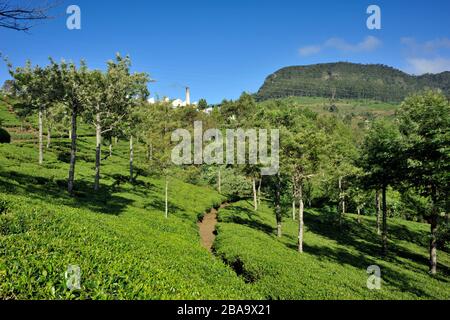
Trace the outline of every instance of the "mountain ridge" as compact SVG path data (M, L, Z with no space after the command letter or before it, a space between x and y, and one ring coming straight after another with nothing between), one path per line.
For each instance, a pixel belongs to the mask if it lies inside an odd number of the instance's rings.
M264 83L255 95L256 99L260 101L276 98L282 98L292 96L312 96L332 98L369 99L378 100L386 102L399 102L412 93L426 89L441 89L446 95L450 97L450 70L435 74L412 75L393 67L382 64L361 64L346 62L337 62L335 63L326 63L298 66L290 66L282 68L273 73L266 78Z

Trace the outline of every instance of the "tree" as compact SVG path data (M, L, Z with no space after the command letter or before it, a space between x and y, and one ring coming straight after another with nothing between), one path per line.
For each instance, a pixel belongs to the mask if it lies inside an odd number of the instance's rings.
M171 138L172 132L180 126L173 117L173 111L170 105L166 103L158 104L148 105L148 117L143 121L148 121L147 128L147 135L149 140L153 142L153 153L151 162L153 167L163 174L165 181L164 189L165 209L165 217L168 218L169 208L168 198L169 190L169 178L173 164L171 158L172 149L174 145Z
M299 222L298 237L298 250L301 254L303 251L304 225L304 210L305 204L304 192L305 182L317 175L324 160L327 137L323 132L311 128L297 134L294 143L290 152L292 161L290 165L291 172L294 189L294 197L298 205L298 218Z
M317 175L323 166L325 156L327 152L327 137L324 131L317 126L315 116L302 110L283 109L275 112L274 121L282 126L280 134L281 138L280 144L281 154L280 160L281 164L281 170L290 177L292 184L293 199L298 207L298 251L303 253L304 223L304 188L307 181Z
M71 121L71 127L70 131L71 135L70 160L68 179L68 190L69 194L73 195L76 163L77 143L77 121L78 117L85 109L83 101L88 94L89 86L87 86L89 73L85 62L81 61L79 68L73 63L66 63L64 60L58 63L51 59L51 63L50 67L52 78L52 86L58 101L64 103L70 115Z
M279 171L276 175L272 176L267 176L265 180L265 188L266 192L270 199L272 199L272 203L274 210L276 221L276 229L277 237L281 238L282 236L283 209L283 205L282 200L284 194L284 190L286 190L287 181L286 177L281 174Z
M258 137L256 132L252 132L256 134L247 134L249 129L253 130L261 125L261 119L256 118L254 112L256 108L256 103L253 97L247 93L243 92L237 101L231 102L224 102L219 110L223 116L225 127L237 130L242 130L242 132L245 136L245 150L252 154L247 156L246 157L246 164L241 166L241 172L251 181L252 189L254 210L257 211L258 207L258 189L257 182L260 177L260 167L255 163L250 163L252 157L255 161L257 157L257 150L250 147L256 145Z
M388 186L396 185L404 174L406 165L403 156L404 146L404 142L397 127L394 125L383 120L375 122L366 137L362 147L362 152L360 164L364 172L363 180L364 184L367 188L381 189L382 195L382 251L383 255L387 255L388 243L387 216L386 194Z
M430 242L429 246L430 262L430 273L434 275L437 271L437 252L440 212L449 212L449 202L448 197L450 189L450 140L450 102L441 92L427 91L422 94L409 97L402 104L399 114L401 131L406 136L407 181L423 195L429 197L432 203L431 210L426 215L427 219L430 224Z
M51 144L52 134L55 130L65 130L69 127L70 121L69 117L68 117L66 108L63 103L55 102L45 110L45 124L47 128L47 148L50 148Z
M18 31L29 31L32 27L34 22L50 19L49 11L57 4L49 4L37 5L36 6L34 2L33 5L20 4L12 4L11 1L5 0L0 0L0 27L6 28Z
M208 104L206 100L202 98L202 100L201 98L198 102L198 109L201 110L206 110L208 108Z
M128 115L132 112L131 108L135 105L135 101L144 99L148 95L147 88L148 78L146 74L130 74L131 59L128 56L124 58L118 54L115 61L109 61L106 73L97 70L87 73L84 93L83 102L86 106L84 114L87 121L92 122L96 130L96 150L95 173L94 189L98 191L100 184L101 148L103 135L108 132L115 130Z
M21 99L25 114L31 114L37 111L38 115L38 125L39 131L38 136L39 144L39 164L43 165L43 120L44 114L48 107L57 100L57 96L54 85L55 76L54 69L50 66L43 68L39 66L32 66L30 61L27 61L24 67L20 67L13 69L12 65L8 63L9 71L14 80L13 82L15 94Z
M148 74L144 73L131 73L131 60L129 56L123 57L119 54L116 54L116 61L109 61L107 76L108 81L107 92L107 98L109 102L109 107L113 110L114 120L114 127L120 123L124 133L127 134L130 140L130 181L133 181L134 142L133 137L137 132L139 119L136 116L135 110L148 97L149 93L147 86L150 80Z
M94 191L99 190L100 180L101 150L102 134L104 133L102 128L109 119L108 117L111 113L110 104L108 103L107 82L106 76L99 70L95 70L87 72L85 79L86 83L84 83L86 90L83 91L84 94L82 99L85 106L84 115L84 119L89 122L92 122L95 128L96 134L96 146L95 169Z
M14 93L14 81L12 80L5 80L1 90L3 94L8 95L13 95Z
M357 168L355 162L358 156L358 154L353 135L349 128L343 125L343 123L334 117L322 117L318 118L318 126L323 129L329 137L329 141L330 145L328 154L330 159L326 164L327 165L326 172L333 186L332 191L332 197L338 200L338 210L339 224L341 224L346 211L347 186L349 185L349 179L357 173Z

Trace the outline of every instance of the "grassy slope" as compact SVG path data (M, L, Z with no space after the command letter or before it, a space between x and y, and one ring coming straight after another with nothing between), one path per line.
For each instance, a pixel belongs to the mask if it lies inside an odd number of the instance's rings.
M93 137L81 137L77 167L77 200L67 197L64 191L68 167L67 158L69 143L67 139L55 139L53 147L45 152L45 166L37 166L37 145L31 141L17 141L11 145L0 145L0 299L11 298L35 299L46 298L154 299L279 298L295 299L300 298L368 298L414 299L419 298L450 298L448 287L450 256L439 251L440 270L448 272L432 280L427 274L426 225L396 220L390 222L393 250L386 263L377 256L378 246L373 219L365 218L361 226L355 223L353 217L348 218L346 232L340 233L315 211L308 211L306 218L305 253L300 256L295 251L297 224L289 220L284 223L285 236L279 241L273 234L274 219L271 209L264 206L259 215L254 215L249 204L243 202L219 214L224 222L219 225L219 236L215 244L218 254L243 273L243 278L239 278L230 268L201 248L195 223L199 214L224 199L209 189L186 184L173 178L170 191L170 216L167 221L163 216L163 183L160 178L140 176L134 186L127 182L127 144L124 142L114 148L114 156L104 161L102 167L102 192L95 196L92 191L94 152ZM64 274L69 264L80 265L82 272L82 291L70 293L66 288ZM383 290L370 292L366 287L366 268L371 264L381 265L383 274ZM19 124L10 116L8 129ZM138 165L143 154L137 147L136 157ZM9 114L0 102L0 115Z
M439 251L439 275L434 279L427 274L427 225L396 219L389 219L390 253L385 261L378 256L380 245L375 228L375 221L373 217L363 217L362 224L358 224L354 215L348 215L342 230L335 226L324 215L314 210L307 210L305 219L306 229L303 254L299 254L296 250L298 223L287 218L283 225L284 236L280 239L276 238L274 230L275 222L273 210L264 204L257 214L252 209L252 205L246 201L242 201L220 212L219 218L221 222L218 227L218 236L215 243L215 251L243 275L244 279L268 298L279 299L450 299L450 254ZM366 286L368 275L366 271L371 264L380 266L382 274L382 289L371 291Z
M41 168L37 164L37 149L34 143L25 141L7 145L0 145L0 299L18 298L27 299L91 298L98 299L171 299L262 298L259 294L247 286L228 266L201 247L196 224L199 215L212 206L220 203L223 199L219 194L207 188L193 186L171 178L169 191L170 217L166 220L164 216L163 182L160 178L139 176L136 183L132 185L127 180L127 146L125 142L115 148L113 157L104 161L102 168L102 191L96 196L93 192L94 139L88 137L80 139L76 176L77 199L69 198L64 191L69 163L60 161L67 158L68 140L56 139L51 149L45 151L45 164ZM67 291L65 275L68 265L77 265L81 267L82 277L82 290L75 292Z

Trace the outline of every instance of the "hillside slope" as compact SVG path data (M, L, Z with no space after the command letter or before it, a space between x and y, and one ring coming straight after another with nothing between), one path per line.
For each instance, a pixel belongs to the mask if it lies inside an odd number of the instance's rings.
M238 299L263 297L240 279L234 271L201 246L196 221L208 209L221 203L225 199L216 192L208 188L185 183L175 178L170 178L169 199L169 219L164 218L164 180L156 176L147 175L142 168L135 168L140 173L135 182L130 184L128 177L127 143L124 141L114 146L113 155L103 162L101 191L96 195L93 191L93 181L95 157L95 141L93 137L80 137L76 173L76 198L69 197L65 191L68 167L65 155L69 149L69 141L65 138L55 138L50 149L45 149L44 166L37 165L37 146L34 140L20 140L20 135L15 135L14 144L0 144L0 299ZM71 264L81 268L81 290L70 291L67 287L65 274ZM146 154L136 145L136 164ZM12 127L14 121L6 119L7 129L20 131L20 127ZM1 114L6 114L5 105L0 105Z
M45 151L43 167L37 164L37 147L32 119L30 132L24 137L15 116L0 102L0 114L7 129L13 131L13 144L0 144L0 299L449 299L450 253L439 251L439 274L433 278L427 274L427 225L396 219L389 220L390 254L386 260L379 257L379 238L376 233L374 218L362 217L363 223L359 225L351 214L346 219L342 230L333 225L327 212L309 209L306 214L305 254L300 255L295 251L297 223L286 218L283 224L284 238L276 238L274 232L275 221L273 209L264 204L257 214L246 200L219 211L218 236L214 244L214 256L201 246L196 222L206 210L223 202L225 198L210 188L186 183L173 176L169 184L169 219L164 218L164 179L150 173L144 165L145 151L137 142L135 154L138 176L133 184L128 179L128 144L124 141L114 146L112 157L107 157L102 164L101 192L94 194L93 189L95 137L80 136L76 176L76 198L69 197L66 192L68 139L55 137L52 146ZM366 286L366 268L372 264L380 265L382 272L383 285L381 291L369 291ZM67 290L66 271L71 264L81 268L81 290Z
M329 213L314 209L307 209L305 219L304 253L300 254L296 251L297 245L298 222L288 218L283 222L283 234L282 239L276 238L274 209L264 205L255 213L250 202L242 201L219 212L218 236L215 243L215 251L236 270L254 288L270 299L436 299L450 300L449 280L450 274L450 253L439 251L439 274L432 278L428 273L427 256L427 225L398 219L389 219L388 224L389 238L389 254L385 259L380 256L381 241L376 232L375 217L361 216L362 222L358 223L355 215L348 214L342 227L338 227ZM381 290L368 290L367 285L368 276L367 268L372 265L378 265L381 270Z
M438 88L443 90L445 94L450 95L450 72L445 72L438 74L428 74L420 76L413 76L391 67L371 64L366 65L342 62L337 63L319 64L304 66L294 66L283 68L268 76L256 95L257 100L265 100L275 98L282 98L290 96L306 96L331 98L334 94L337 99L371 99L388 102L401 102L408 94L427 88Z

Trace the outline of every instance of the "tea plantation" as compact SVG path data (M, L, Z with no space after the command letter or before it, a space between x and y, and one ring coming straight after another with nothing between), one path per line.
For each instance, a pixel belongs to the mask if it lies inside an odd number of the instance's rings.
M327 218L327 214L314 209L306 209L305 226L304 253L300 255L296 250L298 229L298 222L286 219L283 225L283 235L280 240L276 236L273 209L265 205L255 214L252 204L246 201L241 201L221 211L219 215L218 236L215 243L215 252L236 269L251 287L271 299L450 299L449 277L450 273L450 253L439 252L441 274L433 278L428 275L427 260L428 225L397 219L389 219L390 251L388 257L381 259L375 219L371 217L363 217L359 224L355 215L348 214L340 230ZM367 268L373 265L381 267L381 290L368 290L367 285L368 274Z
M336 229L320 210L308 209L306 215L305 254L296 253L297 223L286 218L283 224L283 238L277 239L274 232L275 220L272 209L265 203L256 214L249 202L243 200L219 211L218 233L212 254L201 246L196 223L203 213L225 201L225 197L208 187L193 185L182 181L177 174L169 179L169 217L164 217L164 179L143 166L145 153L137 142L135 163L137 176L133 184L128 181L128 144L124 140L113 146L111 158L104 152L100 193L93 192L95 138L89 135L89 128L81 127L78 148L75 195L71 198L65 191L68 168L69 139L56 137L45 153L43 166L37 164L37 146L34 120L30 119L27 128L4 104L0 104L3 127L11 133L12 143L0 144L0 299L450 299L450 254L439 251L439 273L435 278L427 274L427 225L393 219L389 221L390 255L384 260L379 255L380 246L373 217L363 217L360 224L353 215L348 215L341 229ZM379 265L382 273L382 290L369 290L366 285L368 275L365 270L371 265ZM68 290L66 275L69 266L78 266L81 271L81 288L76 290Z

